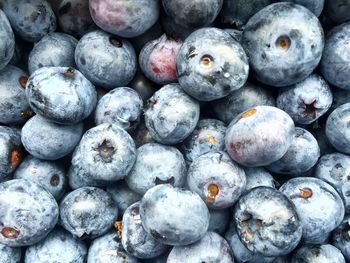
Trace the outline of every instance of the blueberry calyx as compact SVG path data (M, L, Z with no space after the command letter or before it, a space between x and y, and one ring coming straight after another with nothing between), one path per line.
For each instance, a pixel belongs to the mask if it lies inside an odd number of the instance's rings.
M214 203L216 198L217 197L219 193L219 189L218 185L217 185L213 183L209 184L207 188L208 192L207 197L208 203Z
M73 78L75 74L75 69L70 67L64 72L64 76L69 78Z
M286 51L290 48L291 44L291 41L289 37L285 35L278 37L275 43L276 47L280 50Z
M57 186L59 184L60 180L59 176L55 174L55 175L52 176L50 180L50 184L53 186Z
M116 151L116 149L112 144L110 141L105 139L97 148L98 152L99 152L99 156L101 157L104 162L111 162L113 156Z
M122 40L121 40L118 38L114 36L111 36L109 39L110 44L112 44L114 46L118 48L121 48L123 45Z
M21 76L18 80L21 87L24 89L26 88L27 80L28 82L28 77L26 76Z
M299 191L299 197L304 198L302 199L307 199L312 197L313 193L311 189L306 187L302 188L300 188Z
M12 149L10 156L10 164L11 168L14 168L18 166L21 160L21 155L18 149L14 148L15 149Z
M19 231L14 228L10 227L4 227L1 232L1 233L5 238L12 239L16 239L18 237L19 233Z
M316 112L317 108L315 107L316 101L315 99L312 103L305 103L304 101L305 108L303 114L304 116L308 116L314 119L315 117L316 119Z
M212 56L208 55L204 55L200 60L200 65L204 68L211 68L213 66L214 62L214 60Z

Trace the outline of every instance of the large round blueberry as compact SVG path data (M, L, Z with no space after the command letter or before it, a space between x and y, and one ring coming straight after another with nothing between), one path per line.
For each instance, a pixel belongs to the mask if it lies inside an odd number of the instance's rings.
M225 139L226 148L231 157L237 162L248 167L254 167L267 165L282 158L290 146L294 137L295 128L293 121L288 114L281 110L271 106L257 106L246 111L237 116L230 124L227 129Z
M181 47L177 57L177 72L178 80L182 88L190 95L201 101L209 101L221 98L226 96L231 92L240 88L244 85L248 77L249 68L248 59L241 45L236 41L225 31L215 28L202 28L194 32L186 39Z
M179 84L168 84L155 93L148 101L148 107L145 113L145 123L152 137L157 141L164 144L176 144L184 140L192 133L196 126L199 119L200 108L198 102L190 97L181 89Z
M244 245L251 251L260 253L265 256L276 256L285 255L291 252L298 244L302 235L302 226L293 204L287 197L277 190L269 187L262 186L253 189L245 195L240 198L235 207L234 212L234 220L237 230L239 236Z
M7 246L7 245L0 244L0 263L20 263L21 257L21 248Z
M300 247L300 248L293 253L292 257L290 262L293 263L318 262L316 263L344 263L346 262L340 250L333 246L328 244L323 244L325 245L308 245Z
M347 217L346 215L342 223L333 232L331 240L331 244L340 250L343 255L347 261L350 261L350 219L349 214Z
M324 45L324 34L320 23L316 16L310 11L302 6L284 2L270 5L261 10L250 19L244 28L242 44L249 57L250 64L258 80L266 84L280 87L294 84L303 80L311 74L318 64L321 58Z
M59 213L57 204L53 196L41 186L33 182L22 179L17 179L1 183L0 188L0 243L14 247L31 245L45 238L49 232L53 229L57 222Z
M325 9L325 15L335 22L340 23L346 22L346 21L350 20L350 1L348 0L326 0Z
M0 56L0 70L1 70L9 63L12 58L14 54L15 48L15 40L13 32L10 24L8 19L5 14L1 9L0 11L0 51L1 49Z
M155 239L162 243L172 245L187 245L196 242L205 235L209 225L209 212L205 204L200 197L196 194L187 190L182 190L178 188L175 188L168 184L162 184L154 187L147 191L141 200L140 209L141 220L144 228Z

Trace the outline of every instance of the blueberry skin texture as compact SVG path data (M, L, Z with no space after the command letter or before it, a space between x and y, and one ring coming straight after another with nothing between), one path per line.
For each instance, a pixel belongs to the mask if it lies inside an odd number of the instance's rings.
M218 209L226 208L232 206L239 198L245 189L246 179L244 170L241 167L231 160L228 154L224 152L214 151L216 152L210 152L199 157L193 161L189 168L187 176L187 184L189 189L199 195L207 205L209 208ZM211 192L211 187L217 188L217 191Z
M302 81L294 85L281 89L277 98L277 107L287 112L292 118L296 123L303 124L308 124L312 123L318 119L328 111L332 104L333 98L332 92L329 86L325 80L321 76L314 74Z
M67 174L68 178L69 187L74 190L83 187L89 186L94 187L98 187L102 188L110 184L110 182L102 180L96 180L92 178L91 177L88 173L79 166L71 165L68 170Z
M191 191L175 188L168 184L162 184L154 187L147 191L141 200L140 207L140 212L142 224L145 230L154 238L161 243L171 245L187 245L195 242L204 236L209 226L209 220L210 214L205 204L199 196ZM156 212L158 211L162 211L162 213Z
M137 66L137 58L133 47L130 42L112 35L100 30L88 33L81 38L77 45L75 52L75 61L78 68L91 82L98 86L108 89L112 89L116 87L121 87L127 85L133 78L136 72Z
M61 33L50 33L45 36L38 42L34 46L29 55L28 62L28 68L30 75L36 70L42 67L75 67L74 54L75 48L78 42L78 40L71 36L67 34Z
M19 68L9 65L0 71L0 109L1 113L0 118L0 123L7 124L22 124L27 120L27 116L31 116L32 113L27 100L24 88L25 88L25 83L28 77L26 73Z
M164 10L169 17L177 24L190 28L197 28L201 27L206 26L213 22L218 15L222 7L223 0L204 0L206 1L199 0L195 0L190 2L185 0L162 0Z
M331 239L331 244L340 250L346 260L349 261L350 259L350 250L349 241L350 243L349 234L350 227L349 220L349 216L345 216L345 217L342 223L333 231Z
M226 127L224 123L218 120L214 119L203 119L199 121L195 129L189 137L181 144L180 148L184 155L186 161L189 164L197 158L202 155L207 153L211 151L223 151L225 146L225 137Z
M324 242L328 234L338 226L342 222L344 215L344 208L343 201L334 188L325 182L317 178L305 177L298 177L289 180L284 184L283 184L279 190L293 202L300 219L303 231L302 242L308 244L318 244Z
M112 0L89 0L89 5L91 16L96 24L105 31L126 38L136 37L146 32L158 20L160 9L160 5L159 0L133 0L129 1L119 0L116 1Z
M137 193L143 195L151 188L159 184L170 184L176 187L182 187L184 183L187 172L186 164L183 156L177 148L171 146L167 146L156 143L149 143L142 146L137 149L137 155L135 163L129 174L127 175L126 180L127 183L130 188Z
M95 108L97 101L97 96L96 89L89 80L85 78L83 74L73 68L63 67L45 67L37 70L29 77L26 87L26 95L29 103L34 112L53 122L61 124L76 124L89 116Z
M98 101L97 106L95 112L95 121L96 125L104 123L115 124L126 130L131 130L135 129L140 119L141 114L143 109L143 102L141 96L134 90L130 88L126 87L121 87L112 90L106 94Z
M326 131L326 135L329 141L334 148L341 152L350 154L350 135L348 132L348 120L350 116L350 103L346 103L335 109L328 117L325 130Z
M21 255L21 249L19 248L11 247L1 244L0 245L0 263L20 263Z
M22 179L14 179L0 184L0 216L1 228L0 243L13 247L28 246L40 241L53 229L57 222L59 213L57 202L51 194L41 186L33 182Z
M240 88L244 85L248 77L249 67L247 55L241 45L223 30L215 28L203 28L197 30L187 37L180 49L177 58L177 73L179 84L188 94L201 101L210 101L222 98L226 96L231 92Z
M263 86L259 84L254 84L247 81L244 86L237 90L233 91L227 96L221 99L212 101L211 104L214 112L219 119L228 124L240 113L249 109L256 106L264 105L271 106L275 106L276 104L275 100L271 93Z
M263 83L272 86L280 87L292 85L301 81L308 77L320 62L324 45L324 34L320 23L316 16L310 11L302 6L284 2L270 5L261 10L252 17L247 23L243 32L243 37L242 44L249 58L251 68L255 73L256 78ZM298 21L297 25L290 21Z
M248 192L252 189L256 187L263 186L271 187L272 188L276 188L275 181L272 175L262 167L258 167L254 168L244 168L245 173L246 177L246 182L244 194Z
M154 94L148 101L148 107L145 112L145 124L153 139L162 144L176 144L181 142L191 134L195 128L199 119L200 110L199 103L186 94L181 88L179 84L174 83L166 85L156 92Z
M349 80L350 76L350 66L348 62L350 58L350 23L345 23L333 28L326 36L326 40L322 58L320 65L320 69L325 79L335 86L342 89L350 90L350 84Z
M2 70L11 60L14 54L15 48L15 38L9 21L7 17L4 12L0 9L0 39L1 39L0 44L0 48L1 52L0 55L0 70ZM1 1L0 4L1 6Z
M84 238L88 237L93 239L106 233L111 229L118 216L118 209L110 194L103 190L95 187L82 187L71 192L63 198L60 204L60 217L62 226L72 234L78 238Z
M267 165L282 158L287 151L293 141L295 129L293 121L287 113L275 107L269 106L257 106L246 111L237 116L230 124L227 129L225 137L225 143L227 151L232 159L242 165L249 167L257 167Z
M219 210L213 209L209 209L210 217L208 232L210 231L218 233L218 234L223 235L225 232L228 226L231 219L231 209L223 209Z
M14 179L24 179L38 183L54 196L55 199L58 200L62 197L66 190L67 180L64 169L62 166L57 163L38 159L34 157L29 155L24 159L15 171L14 175Z
M82 263L86 262L86 259L88 250L86 244L79 240L74 238L71 234L61 229L55 229L42 241L27 248L25 255L24 263L36 263L59 262Z
M45 160L56 160L65 156L72 152L79 141L83 133L83 124L79 123L74 125L62 125L53 123L38 115L36 115L29 120L28 120L22 128L22 135L21 139L24 147L30 154L37 158Z
M291 261L291 263L317 262L320 263L346 263L345 259L340 250L333 246L328 244L323 245L302 246L297 250L296 250L292 256Z
M266 167L269 171L280 174L295 175L300 175L305 173L315 166L320 156L320 149L317 141L311 133L306 130L302 128L296 127L295 130L294 138L292 142L285 155L280 159L272 163Z
M269 187L262 186L253 189L245 195L241 197L234 207L234 220L238 234L242 242L248 249L254 253L260 253L264 256L277 256L286 255L292 251L298 244L302 235L302 226L293 204L287 197L277 190Z
M333 21L339 24L347 21L350 20L350 1L348 0L326 0L325 7L325 15L331 19Z
M135 145L130 135L124 130L117 125L104 123L86 131L73 154L72 161L72 165L84 171L83 174L88 177L94 180L116 181L124 178L129 173L132 168L136 158L136 152Z
M205 236L196 243L185 246L177 246L172 249L167 259L167 263L178 263L176 262L191 263L213 262L222 263L230 263L234 262L234 261L230 247L226 240L218 234L214 232L207 232Z
M14 31L23 39L30 42L37 42L43 37L47 34L56 30L56 18L49 2L45 0L30 0L26 1L18 0L2 0L1 2L2 10L4 11L8 18Z

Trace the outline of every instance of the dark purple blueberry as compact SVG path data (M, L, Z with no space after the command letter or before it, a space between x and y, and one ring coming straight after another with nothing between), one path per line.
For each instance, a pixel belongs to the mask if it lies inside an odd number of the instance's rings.
M0 245L0 263L20 263L21 261L21 257L22 251L21 253L21 248L12 247L1 244Z
M14 54L15 48L15 38L9 21L7 17L4 12L0 9L0 51L1 49L0 56L0 70L1 70L9 63L12 58ZM2 4L1 1L0 4Z
M340 250L333 246L328 244L323 244L325 245L319 244L321 245L309 245L303 246L297 249L293 254L291 259L291 263L309 263L313 262L324 263L346 263L345 259Z
M350 1L348 0L326 0L325 3L325 15L331 19L333 21L339 24L347 21L350 20Z
M341 225L334 230L332 235L331 244L340 250L344 257L347 261L350 261L350 219L349 214L347 217L346 215Z

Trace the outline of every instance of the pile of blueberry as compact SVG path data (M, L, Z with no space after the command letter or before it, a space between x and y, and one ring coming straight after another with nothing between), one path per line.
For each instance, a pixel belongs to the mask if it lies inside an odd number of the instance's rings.
M0 263L244 263L350 263L350 0L19 0L0 0Z

